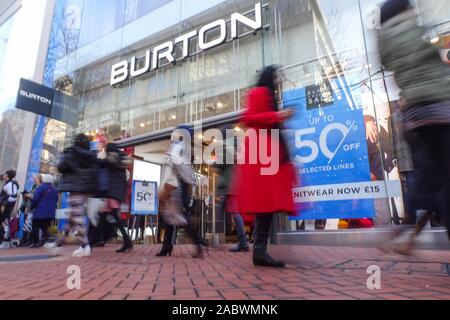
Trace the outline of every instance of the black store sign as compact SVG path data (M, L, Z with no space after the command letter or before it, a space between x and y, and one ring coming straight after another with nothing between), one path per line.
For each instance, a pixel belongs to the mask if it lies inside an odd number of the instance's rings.
M317 85L306 86L307 110L310 110L330 106L334 104L333 94L333 90L329 81L325 81Z
M60 92L25 79L21 79L17 98L16 107L20 109L38 114L50 118L64 122L73 126L77 126L79 119L79 106L78 101L71 97Z

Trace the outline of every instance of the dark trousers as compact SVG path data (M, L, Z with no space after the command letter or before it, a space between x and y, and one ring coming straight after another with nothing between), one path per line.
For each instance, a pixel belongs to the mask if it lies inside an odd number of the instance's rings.
M408 132L406 136L413 152L416 170L415 175L416 180L414 184L413 195L415 207L421 209L436 213L441 216L443 223L447 228L450 237L450 125L443 125L439 126L428 126Z
M413 195L414 190L415 180L416 180L414 171L405 172L401 173L401 177L403 192L404 204L405 214L405 218L403 221L403 225L416 225L416 211L420 209L416 207L416 204L414 200L414 193Z
M126 231L118 209L114 209L111 213L115 220L118 228L122 236L124 244L131 244L132 242L131 238L130 237Z
M37 219L33 219L32 224L32 233L31 237L32 239L32 243L36 245L40 243L39 234L39 230L42 230L42 238L43 242L47 241L48 240L48 236L47 231L50 226L51 222L51 219L45 219L41 220Z
M109 213L100 214L100 218L97 227L93 227L92 238L91 236L90 243L91 245L107 242L110 238L109 232L108 235L105 235L105 231L106 231L110 231L108 227L107 229L108 223L106 220L106 214L111 214L115 221L115 223L122 236L124 244L129 244L132 242L130 237L126 231L118 209L114 209Z

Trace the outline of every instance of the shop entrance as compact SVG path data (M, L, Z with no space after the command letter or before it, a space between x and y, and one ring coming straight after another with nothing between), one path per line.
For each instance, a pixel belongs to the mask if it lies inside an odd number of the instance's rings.
M191 217L195 230L205 239L212 244L219 244L227 242L226 233L226 224L231 224L230 220L226 221L225 216L221 208L221 202L216 196L215 192L217 180L217 176L213 165L205 164L194 164L194 184L193 188ZM170 144L170 139L162 139L164 140L155 141L140 145L134 147L134 158L133 179L158 182L158 187L162 181L164 173L164 165L167 160L166 152L169 148ZM162 240L163 232L160 227L162 223L158 217L157 236L159 243ZM183 229L178 232L177 243L183 243L185 240Z

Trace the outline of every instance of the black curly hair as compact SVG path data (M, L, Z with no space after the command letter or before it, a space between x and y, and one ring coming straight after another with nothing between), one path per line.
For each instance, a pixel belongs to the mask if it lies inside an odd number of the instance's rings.
M84 134L78 134L75 138L75 140L74 145L81 148L86 150L90 150L90 143L91 141L89 137Z
M16 171L14 170L9 170L5 172L5 176L10 180L14 179L16 176Z
M380 22L382 24L386 23L386 22L400 14L412 8L412 6L409 0L389 0L385 2L384 2L381 7Z

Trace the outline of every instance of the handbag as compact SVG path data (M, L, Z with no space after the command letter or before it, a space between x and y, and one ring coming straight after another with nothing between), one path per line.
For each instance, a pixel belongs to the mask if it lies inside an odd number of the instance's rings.
M187 220L183 212L182 198L181 189L179 186L178 188L172 191L169 199L164 201L160 200L160 214L165 223L169 225L176 226L182 226L187 225Z
M99 215L100 212L104 211L105 207L105 201L104 199L96 198L90 198L88 199L87 208L87 213L89 220L92 225L96 227L98 224L100 218Z

